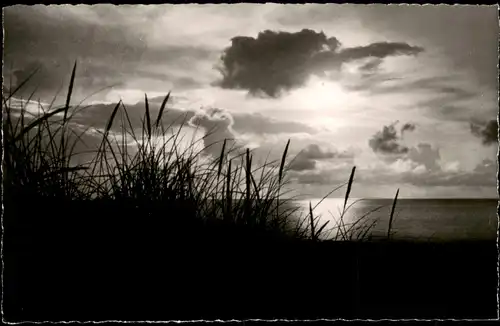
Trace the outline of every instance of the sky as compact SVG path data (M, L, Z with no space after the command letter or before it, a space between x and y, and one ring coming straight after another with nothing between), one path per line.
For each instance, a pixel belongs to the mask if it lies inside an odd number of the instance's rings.
M256 162L280 157L288 139L290 143L289 156L295 157L287 174L294 192L305 198L321 197L348 179L352 167L357 166L352 197L392 197L399 188L401 198L497 197L498 107L498 10L497 6L284 4L257 4L107 5L15 6L4 8L4 87L13 89L38 66L37 74L15 95L26 99L36 89L34 98L44 103L63 103L73 64L77 62L73 102L85 101L86 109L75 116L75 125L103 128L116 103L121 99L138 122L144 111L144 93L148 96L152 112L158 109L165 95L171 92L164 120L187 119L186 133L203 139L205 145L230 137L236 145L252 149ZM208 156L217 154L220 147L212 146L203 151ZM341 191L332 197L343 197Z

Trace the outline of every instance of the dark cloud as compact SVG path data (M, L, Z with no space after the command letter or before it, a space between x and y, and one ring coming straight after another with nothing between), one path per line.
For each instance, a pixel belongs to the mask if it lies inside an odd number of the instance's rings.
M290 166L290 170L293 171L299 171L314 170L316 167L316 161L312 159L306 159L296 158Z
M405 123L401 128L401 136L403 136L404 132L409 131L410 131L410 132L415 130L416 126L415 124L409 123Z
M482 139L482 143L487 146L495 144L498 142L498 124L497 120L491 120L486 123L480 123L470 122L470 129L473 135Z
M258 34L257 38L240 36L232 38L230 47L225 50L221 58L222 66L220 70L223 76L220 86L224 88L234 88L247 89L253 94L262 92L270 96L278 96L281 90L285 90L300 86L305 82L308 76L307 67L310 58L328 44L326 34L305 29L297 33L277 32L267 30Z
M398 120L392 124L388 126L384 126L382 130L376 133L369 141L369 145L375 153L378 153L386 155L395 154L405 154L409 152L409 148L401 144L400 143L400 136L398 136L395 126L398 122Z
M377 70L378 68L382 63L383 62L382 59L378 58L371 60L366 63L359 68L362 71L367 72L371 72Z
M221 64L219 70L224 78L217 84L223 88L246 89L253 95L264 95L277 98L283 92L304 85L311 74L323 74L327 71L336 70L340 68L343 62L368 58L376 58L380 59L395 55L416 55L424 49L418 47L414 47L405 43L374 43L366 46L340 49L340 42L334 37L328 37L322 32L318 32L308 29L293 33L267 30L258 34L257 38L240 36L232 38L230 47L226 48L221 58Z
M388 73L380 72L374 73L365 69L360 71L364 72L359 75L360 78L354 81L349 82L345 82L344 87L349 90L354 91L361 92L365 92L374 95L378 94L385 93L384 89L388 87L387 82L399 81L403 80L403 77L399 77L392 73ZM360 69L364 68L362 66Z
M343 49L339 54L343 61L348 61L361 59L369 57L380 58L384 58L388 56L409 55L416 55L425 50L421 47L412 46L406 43L402 43L398 42L395 43L391 42L377 42L366 46L362 46Z

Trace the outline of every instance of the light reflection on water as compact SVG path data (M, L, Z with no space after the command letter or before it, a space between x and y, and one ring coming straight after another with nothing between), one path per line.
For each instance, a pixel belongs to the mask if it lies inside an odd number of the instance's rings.
M392 238L421 240L436 239L496 239L498 222L497 217L497 201L490 199L399 199L396 206L391 233ZM363 200L349 199L347 206L354 203L346 212L343 217L344 223L348 225L358 220L358 218L379 207L381 208L369 214L363 220L366 225L376 221L375 225L371 230L371 234L376 237L382 237L387 235L390 214L392 203L392 199L367 199ZM331 229L336 226L340 218L344 203L344 198L327 198L314 209L314 216L320 216L318 226L330 220L325 230ZM309 200L297 201L302 208L303 216L309 212ZM321 200L312 198L311 203L313 207ZM330 233L330 237L335 235L335 229Z

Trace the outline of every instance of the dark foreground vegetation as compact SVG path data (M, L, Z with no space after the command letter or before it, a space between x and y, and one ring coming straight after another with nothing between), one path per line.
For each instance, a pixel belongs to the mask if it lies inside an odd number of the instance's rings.
M65 107L46 109L40 116L30 117L22 107L16 112L9 101L16 91L3 97L4 121L3 200L4 316L7 321L43 320L92 320L297 319L337 318L404 319L497 318L497 249L495 241L443 242L406 242L391 240L389 227L387 239L373 240L370 236L371 222L363 217L353 224L344 224L341 217L336 225L319 225L312 206L307 216L299 216L290 198L286 198L287 145L280 161L254 168L251 153L222 146L220 157L208 161L191 149L180 151L175 133L158 147L152 141L168 133L161 120L168 96L153 119L146 97L142 135L135 135L124 105L116 105L102 133L102 140L89 163L75 163L72 151L83 136L71 132L71 117L80 107L69 106L75 76L74 69ZM111 126L120 119L133 130L128 135L138 144L132 153L125 143L110 141ZM346 204L353 183L354 167L345 189ZM334 231L329 239L323 236L327 230ZM396 194L390 220L398 202Z

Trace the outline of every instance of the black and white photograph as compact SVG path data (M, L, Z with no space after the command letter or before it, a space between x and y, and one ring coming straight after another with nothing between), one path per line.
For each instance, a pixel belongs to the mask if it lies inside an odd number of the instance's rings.
M296 320L494 320L498 318L498 223L499 5L335 4L250 3L110 4L16 4L3 7L2 163L2 320L9 323L118 321L124 322Z

